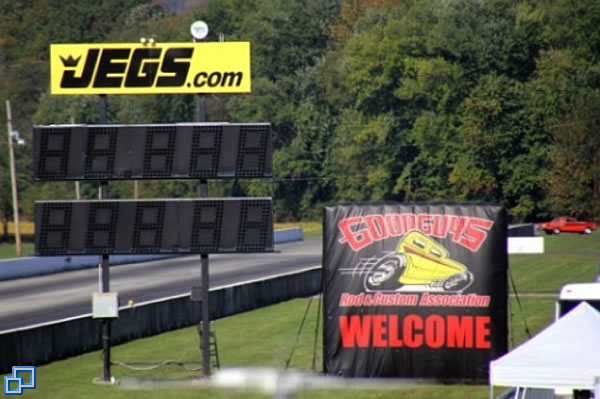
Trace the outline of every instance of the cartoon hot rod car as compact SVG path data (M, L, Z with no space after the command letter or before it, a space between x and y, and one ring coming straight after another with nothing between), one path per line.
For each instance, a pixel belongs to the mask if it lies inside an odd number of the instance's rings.
M451 259L447 250L435 241L417 231L411 231L398 243L395 252L380 259L371 267L364 280L365 288L369 291L395 291L399 290L416 291L433 291L460 292L469 286L473 281L473 274L462 264Z

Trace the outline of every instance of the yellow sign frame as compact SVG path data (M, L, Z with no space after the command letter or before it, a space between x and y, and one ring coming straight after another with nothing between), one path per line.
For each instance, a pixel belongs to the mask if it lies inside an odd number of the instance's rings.
M251 89L250 42L179 42L177 43L155 43L149 44L133 43L83 44L50 44L50 76L51 94L58 95L139 94L161 94L174 93L189 94L212 93L249 93Z

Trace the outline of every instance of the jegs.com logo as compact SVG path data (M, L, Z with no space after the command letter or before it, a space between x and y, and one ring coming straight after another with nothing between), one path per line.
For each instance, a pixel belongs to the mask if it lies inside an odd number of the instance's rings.
M250 92L250 50L248 42L219 42L217 43L175 43L155 44L148 46L136 43L130 44L105 44L99 45L81 44L51 44L51 94L145 94L168 93L205 93Z
M36 389L36 367L32 366L13 366L12 371L12 376L4 376L4 395L23 395L23 389Z

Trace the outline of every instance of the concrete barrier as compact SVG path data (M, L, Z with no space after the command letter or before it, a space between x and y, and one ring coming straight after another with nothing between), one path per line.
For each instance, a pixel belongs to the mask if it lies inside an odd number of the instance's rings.
M0 331L0 373L7 373L16 365L40 365L102 348L101 333L102 329L100 320L91 318L91 313L77 317L13 330ZM279 275L271 278L214 288L210 290L210 312L212 320L299 297L307 297L321 292L321 266L316 266L302 271ZM198 324L201 319L201 302L191 302L189 293L182 295L144 303L120 307L119 316L112 324L112 343L117 344L132 340Z
M0 281L16 279L75 270L98 267L101 260L100 255L73 256L71 257L59 256L40 257L34 256L0 261ZM177 255L112 255L110 258L110 265L118 265L156 260L169 257L173 257Z
M274 235L274 241L276 244L297 241L303 241L303 228L287 228L285 229L281 229L275 230Z
M98 267L100 260L100 256L96 255L91 255L87 256L67 256L31 257L10 259L0 261L0 281L8 280L75 270ZM182 255L111 255L110 260L111 266L142 262L180 256ZM299 241L303 239L303 228L289 228L287 229L279 229L274 231L274 243L277 244L295 241Z

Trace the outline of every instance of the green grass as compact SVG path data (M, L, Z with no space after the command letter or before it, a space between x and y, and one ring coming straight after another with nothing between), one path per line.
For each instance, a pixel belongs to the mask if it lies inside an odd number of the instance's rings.
M544 236L545 253L540 255L514 255L510 256L509 266L518 292L551 293L555 294L559 291L561 286L567 282L587 282L595 280L600 262L600 230L589 235L569 234L561 234L557 236Z
M229 367L238 366L263 366L283 368L290 355L298 328L310 299L297 299L291 301L215 321L221 365ZM92 385L92 380L102 374L101 352L97 351L39 367L37 374L37 389L25 392L25 396L35 398L59 397L99 399L109 398L154 399L173 397L184 398L264 398L269 396L244 392L197 391L141 390L126 390L113 386ZM114 347L112 351L112 360L130 363L157 364L166 360L188 362L190 367L200 367L200 354L198 334L195 328L186 328L177 331L135 341ZM440 397L461 399L470 398L487 398L489 388L485 385L430 385L406 390L389 390L374 391L360 390L303 392L298 398L330 398L336 396L347 398L424 398ZM317 301L313 299L309 313L290 364L291 369L310 370L312 363ZM553 300L549 298L522 298L529 330L536 332L551 321L553 312ZM198 377L200 372L189 371L177 366L166 366L150 371L136 371L120 366L112 366L112 373L117 379L127 377L178 378ZM511 331L516 343L520 342L526 338L523 319L517 310L515 300L510 300L513 313ZM321 336L319 332L316 361L317 369L321 370Z
M291 301L215 321L221 365L229 367L238 366L263 366L283 368L290 355L298 328L310 299L297 299ZM25 397L38 398L61 397L94 399L107 398L155 399L172 397L186 398L268 398L268 395L243 392L199 391L173 391L159 389L147 390L127 390L112 386L104 386L92 384L94 378L101 376L102 370L101 352L97 351L39 367L37 373L37 386L35 390L25 392ZM186 328L177 331L135 341L114 347L112 351L112 359L116 361L154 363L170 360L194 362L191 366L199 367L200 354L198 334L195 328ZM375 391L359 390L304 392L298 398L330 398L336 396L347 398L422 398L440 397L455 398L487 398L487 385L430 385L406 390L382 390ZM317 306L317 301L313 301L289 368L306 371L311 369ZM180 378L198 377L201 372L192 372L176 366L165 366L152 371L135 371L119 366L112 366L112 373L117 379L125 377ZM317 351L317 369L321 370L321 335L319 332Z
M16 258L16 246L13 242L8 244L0 244L0 259ZM34 245L31 243L23 243L22 256L31 256L34 252Z
M545 237L546 253L541 255L514 255L510 257L510 267L519 293L552 293L546 297L521 296L522 311L514 296L510 300L509 344L513 348L528 339L528 332L533 335L552 322L554 315L554 296L565 283L593 280L597 271L600 242L600 232L588 236L566 235ZM222 367L245 366L265 366L283 368L290 354L299 324L307 307L308 299L295 300L215 321L221 363ZM268 398L268 395L243 392L203 391L174 391L159 389L130 391L113 386L92 385L92 380L102 374L101 352L94 352L39 367L37 389L25 392L23 396L35 398L59 397L100 399L111 398L154 399L175 397L182 398ZM188 328L116 346L112 351L112 359L116 361L160 363L165 360L190 362L190 366L199 367L200 355L198 334L195 328ZM489 396L488 385L429 385L401 390L357 390L304 392L297 397L305 399L346 398L390 399L395 398L423 399L439 397L461 399L485 399ZM294 369L311 370L317 302L313 300L311 309L290 365ZM188 371L178 366L165 366L152 371L135 371L119 366L113 366L112 373L117 379L127 377L182 378L200 376L199 372ZM321 333L319 333L316 366L321 371Z

